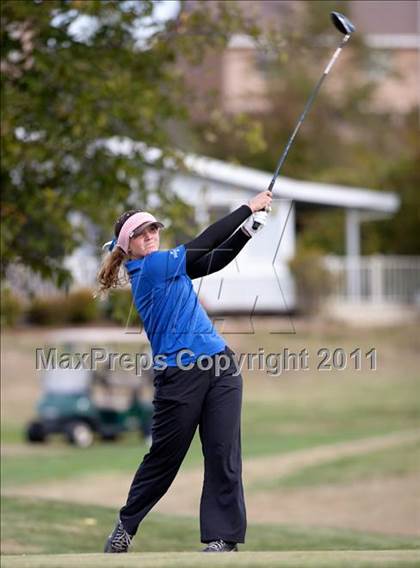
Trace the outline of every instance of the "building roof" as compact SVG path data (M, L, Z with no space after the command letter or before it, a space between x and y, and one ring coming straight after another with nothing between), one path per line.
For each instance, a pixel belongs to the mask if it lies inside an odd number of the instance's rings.
M371 190L363 188L355 188L342 185L298 180L281 176L277 179L274 189L274 194L278 197L290 199L294 201L327 206L350 208L391 214L398 210L400 202L399 198L395 193ZM267 189L273 174L254 169L200 156L190 154L185 156L185 164L192 173L208 180L213 180L226 185L250 190L256 193Z
M378 213L393 214L399 209L400 199L395 193L350 187L344 185L306 181L279 176L274 187L274 196L303 203L323 206L349 208ZM273 173L263 171L202 156L177 152L177 154L184 164L186 169L182 172L228 188L234 188L256 193L268 189ZM135 142L127 138L112 137L105 142L109 149L114 153L126 154L131 156L140 155L152 167L162 156L161 149L151 148L140 142ZM174 160L170 158L164 161L164 168L170 171L178 172Z

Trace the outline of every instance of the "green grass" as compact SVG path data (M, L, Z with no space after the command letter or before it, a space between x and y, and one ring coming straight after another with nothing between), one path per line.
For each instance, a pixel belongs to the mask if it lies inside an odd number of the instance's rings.
M101 551L107 535L114 524L116 515L115 510L103 507L79 505L51 501L21 498L4 498L2 508L2 540L5 554L12 544L14 553L31 553L48 554L71 553L93 553ZM251 525L248 529L246 543L240 550L256 551L283 550L359 550L420 549L420 542L414 538L363 533L345 530L312 528L297 528L280 525ZM133 551L151 552L180 551L195 551L200 550L199 528L197 519L181 517L172 517L152 512L143 522L134 543Z
M392 551L382 552L374 550L364 552L347 550L348 551L262 552L242 552L238 554L224 554L217 556L198 553L149 553L121 555L110 555L106 556L102 554L78 555L68 555L20 557L7 556L2 558L2 564L3 568L134 568L212 568L216 566L220 568L236 567L247 568L378 568L378 566L391 568L418 567L420 559L420 555L412 551Z
M0 434L1 444L21 444L23 440L24 425L11 424L3 422L1 426L1 430Z
M113 472L134 472L148 449L147 445L131 437L117 443L99 443L90 448L85 450L62 444L51 445L51 452L43 453L48 446L34 446L35 452L27 455L7 456L1 460L2 487L6 487L45 481L52 479L66 479L100 471ZM41 456L36 456L36 450L39 447Z
M364 381L359 378L348 380L315 378L304 382L298 379L290 384L274 383L272 399L253 400L255 384L251 382L248 389L245 378L245 390L247 394L243 409L242 432L244 458L270 455L314 447L320 445L363 438L419 427L420 400L417 394L420 381L414 378L407 378L403 381L384 381L378 380ZM42 460L35 455L9 456L2 460L2 482L5 487L54 479L62 479L97 472L99 467L104 471L132 473L148 449L136 435L131 435L116 443L103 444L99 442L87 451L68 446L62 442L51 444L51 453L42 453ZM197 434L183 464L183 468L195 467L203 462L200 443ZM6 423L1 443L16 443L19 431L17 427ZM23 440L23 424L20 433Z
M327 444L379 435L397 431L419 427L420 405L414 389L409 387L404 397L396 401L390 392L378 399L378 393L357 393L357 397L348 388L343 390L343 396L346 400L327 400L323 403L316 402L303 404L277 401L251 402L244 405L243 428L243 457L275 454ZM399 387L395 385L395 390Z
M79 567L165 566L198 567L218 563L222 566L323 566L336 568L340 566L420 566L418 552L416 565L411 556L397 556L391 550L418 549L420 544L415 538L362 533L341 529L327 529L278 525L250 525L241 555L207 559L195 554L181 555L181 551L200 550L198 519L151 514L147 516L135 541L134 550L145 554L131 554L122 558L108 558L96 553L102 549L105 538L115 521L116 509L32 499L4 498L2 510L2 537L5 550L15 554L33 554L25 557L2 557L2 567L18 568ZM337 328L330 333L314 330L294 336L240 336L241 348L233 344L236 352L255 351L259 344L267 351L277 351L286 346L295 351L306 345L314 352L321 346L342 345L349 351L359 345L378 346L379 371L374 373L361 372L288 374L273 379L261 374L244 374L243 443L243 458L274 455L316 446L417 428L420 422L419 377L417 369L418 344L416 330L380 330L368 333ZM97 444L89 450L80 450L56 441L27 453L21 443L25 423L33 413L37 392L33 370L33 346L37 338L10 334L3 351L10 364L4 365L2 410L3 414L2 443L15 445L20 454L6 456L2 461L2 483L6 489L16 485L39 483L97 473L122 472L131 475L148 449L134 434L115 444ZM407 446L363 456L349 458L306 469L286 482L292 485L344 482L376 475L398 474L418 468L418 457L405 455ZM182 467L196 467L202 460L200 444L196 436ZM351 550L373 550L372 554L355 557ZM78 553L74 556L51 556L63 553ZM390 551L384 558L378 554L379 550Z
M251 392L244 405L243 420L243 456L250 457L274 454L355 439L359 439L407 429L414 429L420 427L420 399L417 394L420 387L420 379L412 376L404 379L382 380L377 377L312 376L308 379L300 377L286 381L277 378L278 383L268 387L267 397L262 400L251 400L255 393ZM267 378L263 384L267 385Z
M42 451L38 457L35 452L28 455L5 456L1 461L2 487L7 488L13 486L29 484L51 480L67 479L103 471L133 474L148 449L147 445L130 436L125 440L117 443L97 444L87 450L83 450L62 444L41 447ZM261 406L257 412L253 411L256 425L253 430L244 428L243 437L243 459L276 454L314 447L320 445L352 440L393 431L386 428L372 431L348 427L342 432L338 428L323 426L317 423L312 432L290 434L285 422L284 432L277 432L278 426L272 427L272 432L268 423L271 419L270 410ZM197 434L181 468L186 469L202 464L202 456L200 442ZM347 463L341 460L333 468L339 469ZM52 453L44 453L43 449L49 447ZM379 468L382 462L378 462Z
M322 464L308 466L295 473L276 479L268 479L263 482L256 482L251 486L251 490L270 489L285 487L300 487L339 483L346 484L354 481L391 476L403 476L407 474L420 471L420 441L413 443L407 443L397 447L372 452L367 454L341 458Z

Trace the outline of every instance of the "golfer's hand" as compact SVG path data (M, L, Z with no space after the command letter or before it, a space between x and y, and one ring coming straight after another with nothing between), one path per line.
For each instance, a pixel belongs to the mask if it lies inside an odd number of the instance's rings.
M255 236L265 225L268 217L268 212L264 211L258 211L249 217L242 227L242 230L251 237ZM254 222L258 222L258 227L255 229L253 228Z
M272 195L270 191L265 191L256 195L255 197L248 201L248 204L251 209L253 213L267 209L268 211L272 201Z

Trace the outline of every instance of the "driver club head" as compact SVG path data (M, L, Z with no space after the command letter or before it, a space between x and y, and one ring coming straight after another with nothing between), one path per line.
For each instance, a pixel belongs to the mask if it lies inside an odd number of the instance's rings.
M342 33L346 35L349 35L355 31L355 27L349 19L342 14L338 12L333 11L330 15L333 23L336 28Z

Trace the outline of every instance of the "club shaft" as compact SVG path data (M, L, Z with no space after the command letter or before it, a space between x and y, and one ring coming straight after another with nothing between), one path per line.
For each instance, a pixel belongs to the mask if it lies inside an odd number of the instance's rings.
M289 139L279 160L276 169L268 187L268 191L272 192L275 182L284 163L295 138L320 89L323 82L337 59L342 49L349 39L351 34L346 34L333 54L326 67L321 77L310 95L303 111L301 114L292 134ZM254 221L253 225L254 231L259 227L260 223Z
M274 174L269 185L268 190L272 192L274 184L285 161L295 138L320 89L322 84L338 57L343 47L350 37L350 35L346 35L332 56L325 69L321 77L313 90L297 123L292 134L289 139L279 160Z

